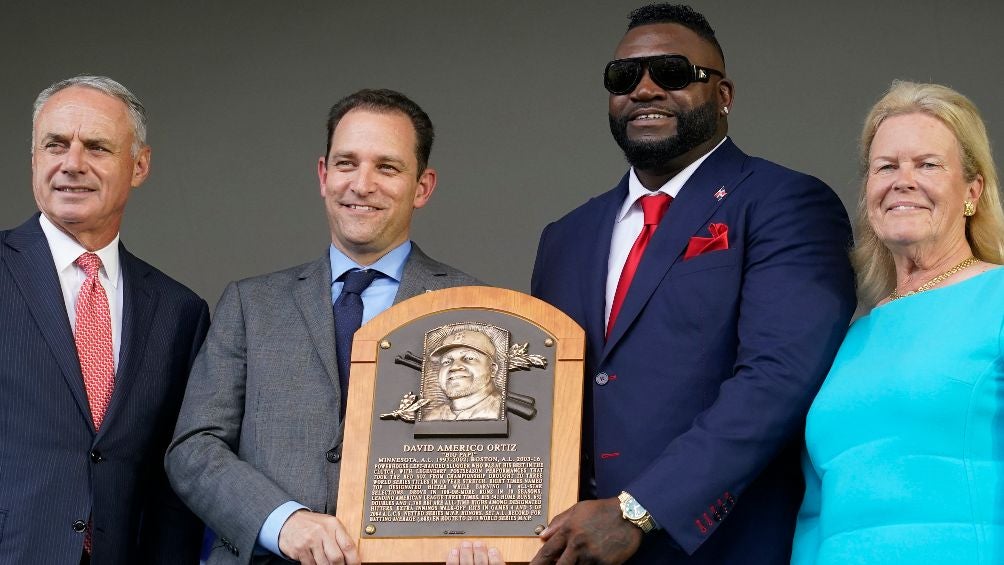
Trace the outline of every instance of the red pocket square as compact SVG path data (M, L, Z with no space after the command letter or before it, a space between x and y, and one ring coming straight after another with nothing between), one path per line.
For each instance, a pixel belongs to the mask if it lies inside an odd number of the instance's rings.
M708 252L728 249L728 228L726 224L722 223L713 223L709 225L709 231L712 237L703 237L695 236L690 238L683 260L687 260Z

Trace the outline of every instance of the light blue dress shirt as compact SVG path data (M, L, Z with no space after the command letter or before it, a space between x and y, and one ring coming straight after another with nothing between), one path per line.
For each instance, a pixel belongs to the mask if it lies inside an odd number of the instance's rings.
M381 272L384 276L377 278L361 294L364 308L362 322L364 324L392 305L401 281L405 263L410 253L412 245L410 241L406 241L386 254L370 266L361 266L331 244L329 250L332 278L332 306L341 292L344 283L337 280L344 273L353 269L373 269ZM271 512L261 527L257 541L259 547L285 558L279 548L279 534L282 527L291 514L300 509L308 509L303 505L292 500L284 503Z

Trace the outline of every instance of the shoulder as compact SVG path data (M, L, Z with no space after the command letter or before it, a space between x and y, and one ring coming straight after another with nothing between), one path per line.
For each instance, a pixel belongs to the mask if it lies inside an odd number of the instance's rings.
M324 255L318 259L298 265L271 272L243 278L238 280L233 283L243 288L261 288L279 286L287 286L298 280L314 276L330 276L330 263L328 257Z
M192 290L149 263L133 255L122 247L120 254L124 275L142 277L144 284L156 289L161 299L188 306L200 307L206 304L204 300ZM126 285L131 282L127 278Z
M817 233L839 234L843 245L849 243L842 240L849 236L850 225L846 208L834 190L819 178L758 157L748 157L743 168L747 173L735 192L726 198L725 207L739 207L747 215L751 226L783 224Z
M449 286L478 286L485 285L485 283L461 270L432 258L425 254L419 246L413 242L411 252L405 264L404 279L438 280Z
M816 177L759 157L749 157L745 166L751 173L747 178L747 182L766 186L759 191L761 196L770 196L781 198L791 195L793 190L797 193L823 194L837 198L835 192L824 182Z
M626 179L612 189L592 197L551 224L552 225L561 225L585 227L581 225L581 222L594 219L619 207L624 201L627 196Z

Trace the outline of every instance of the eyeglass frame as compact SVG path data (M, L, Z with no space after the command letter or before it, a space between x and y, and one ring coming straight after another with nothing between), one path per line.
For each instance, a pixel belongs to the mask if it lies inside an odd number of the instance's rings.
M666 90L681 90L686 88L694 82L706 83L710 81L710 75L713 74L725 79L725 73L709 67L699 66L690 62L687 57L677 54L662 54L658 55L617 59L608 62L604 69L604 88L612 95L625 95L633 92L644 77L645 72L649 72L649 76L654 83ZM675 59L681 60L690 68L692 72L686 83L680 86L668 86L661 83L651 72L650 60ZM627 62L639 64L641 71L628 89L623 91L614 91L608 86L607 73L612 65Z

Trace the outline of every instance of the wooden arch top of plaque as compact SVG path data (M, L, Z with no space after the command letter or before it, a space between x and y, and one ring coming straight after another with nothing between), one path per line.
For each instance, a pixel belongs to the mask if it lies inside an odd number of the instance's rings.
M537 535L550 520L576 502L578 493L585 339L583 329L558 309L524 293L500 288L471 286L428 292L389 308L361 328L354 338L336 514L356 542L363 563L443 563L450 549L465 541L481 541L498 548L508 563L528 562L542 545Z

